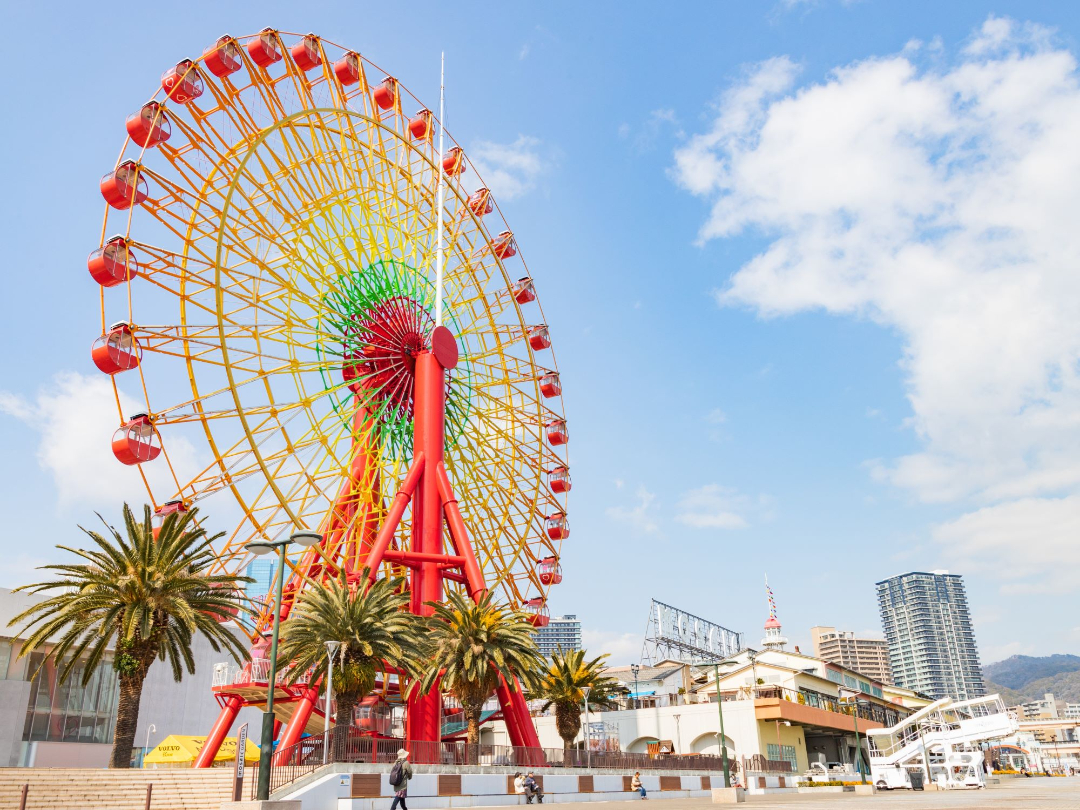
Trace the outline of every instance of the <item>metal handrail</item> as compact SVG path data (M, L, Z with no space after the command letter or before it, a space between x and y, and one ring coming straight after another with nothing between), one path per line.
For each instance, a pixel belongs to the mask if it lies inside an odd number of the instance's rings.
M374 738L356 729L349 729L343 740L334 741L334 731L305 738L275 755L270 777L271 793L289 785L329 763L356 763L385 764L388 770L397 757L397 751L403 747L410 751L410 763L452 766L503 766L533 769L548 768L578 768L590 771L612 770L624 773L640 770L701 770L722 773L724 760L719 756L703 754L651 756L647 754L574 749L518 747L485 744L473 745L458 741L430 742L411 742L396 738ZM737 762L729 759L729 768L737 771Z

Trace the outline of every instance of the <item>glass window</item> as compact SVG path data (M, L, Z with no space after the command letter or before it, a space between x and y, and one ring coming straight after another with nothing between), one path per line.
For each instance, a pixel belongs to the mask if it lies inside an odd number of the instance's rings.
M86 686L81 685L85 670L81 663L72 668L69 678L62 684L57 683L57 669L51 660L46 661L40 675L31 682L30 704L23 734L23 741L46 740L88 742L108 742L111 734L118 692L118 681L112 669L112 656L106 656L92 674ZM43 659L42 653L31 653L30 666L36 668Z
M786 761L790 763L792 772L797 770L796 750L794 746L783 745L781 748L771 743L767 745L767 759L771 761Z
M48 712L35 712L33 718L31 730L31 740L47 740L49 716Z

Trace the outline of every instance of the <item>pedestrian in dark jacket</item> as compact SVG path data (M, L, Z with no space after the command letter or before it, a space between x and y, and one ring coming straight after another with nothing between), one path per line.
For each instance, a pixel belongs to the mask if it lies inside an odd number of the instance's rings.
M391 770L390 778L391 786L395 791L393 801L391 805L391 810L406 810L407 784L414 774L408 760L409 752L404 749L399 749L396 762Z

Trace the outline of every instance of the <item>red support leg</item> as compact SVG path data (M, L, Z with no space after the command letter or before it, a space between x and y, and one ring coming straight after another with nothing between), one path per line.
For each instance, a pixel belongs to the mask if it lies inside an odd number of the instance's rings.
M207 768L212 767L214 759L243 705L243 699L237 696L231 696L227 700L193 764L193 768Z
M442 528L443 520L441 500L439 496L438 467L442 463L444 445L445 371L432 351L417 354L414 401L414 457L424 457L424 470L413 501L413 527L411 551L434 555L443 554ZM435 743L441 740L441 692L434 687L427 695L415 695L408 700L406 736L409 741ZM410 577L411 609L416 615L427 616L434 612L425 602L442 601L444 593L442 575L437 562L431 560L414 568Z
M275 765L287 764L288 748L300 740L319 697L317 689L312 686L308 686L303 691L292 716L286 726L277 745L274 761Z

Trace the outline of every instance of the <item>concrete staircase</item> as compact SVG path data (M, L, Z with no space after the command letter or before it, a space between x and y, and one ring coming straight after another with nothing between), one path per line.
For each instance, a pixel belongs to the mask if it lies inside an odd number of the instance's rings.
M231 800L235 771L230 767L199 770L187 768L117 770L87 769L0 768L0 810L17 810L23 784L29 784L26 810L145 810L147 784L153 783L150 810L219 810L222 802ZM247 769L242 797L249 798L255 769Z

